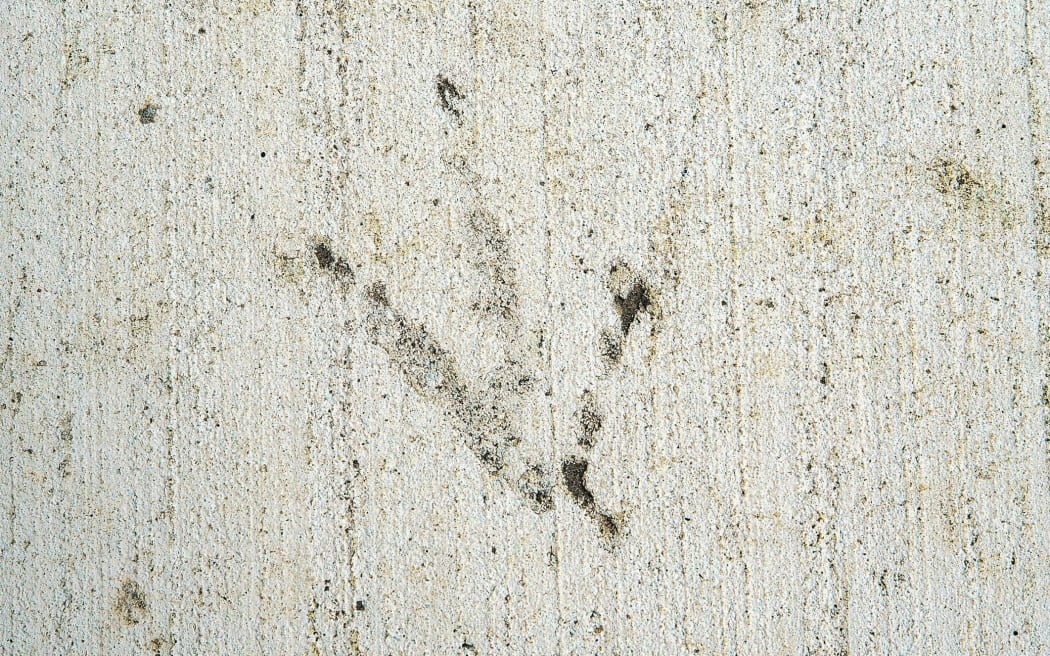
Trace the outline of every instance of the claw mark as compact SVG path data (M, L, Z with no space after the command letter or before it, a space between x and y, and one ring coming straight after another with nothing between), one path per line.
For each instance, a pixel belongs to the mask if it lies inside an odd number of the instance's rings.
M505 467L505 449L518 445L519 439L512 431L510 419L495 395L484 391L471 393L460 379L450 355L426 331L423 327L412 322L391 307L383 283L369 286L366 295L374 304L366 319L366 328L373 341L383 348L398 367L408 383L423 397L440 404L461 433L465 435L470 449L492 474L498 473Z
M564 482L573 500L598 522L600 531L604 537L611 538L617 537L620 531L620 526L613 517L600 511L596 504L594 496L586 484L586 473L589 467L589 461L574 458L562 462L562 473Z
M323 242L317 242L313 248L313 252L315 256L319 267L332 273L337 277L346 279L350 283L354 283L354 274L353 270L343 257L335 257L327 244Z
M474 264L488 279L490 284L487 292L474 308L480 311L507 320L513 319L513 309L518 300L514 272L507 242L507 235L495 218L486 212L478 210L472 214L469 221L469 227L475 235L479 244L479 256Z
M466 98L447 77L440 75L437 79L437 83L436 87L440 103L442 108L458 120L462 117L462 111L459 105Z
M587 449L591 448L596 444L597 438L597 434L601 431L603 424L603 418L595 405L593 395L589 392L585 392L583 399L583 405L578 414L580 429L580 435L577 441L579 445Z
M625 264L618 263L613 265L610 272L610 288L614 297L614 303L621 320L621 330L624 336L627 335L639 312L649 310L651 305L650 292L647 284L633 273Z
M137 624L146 618L148 610L145 594L140 585L132 579L126 579L121 584L113 608L115 613L122 623L129 626Z

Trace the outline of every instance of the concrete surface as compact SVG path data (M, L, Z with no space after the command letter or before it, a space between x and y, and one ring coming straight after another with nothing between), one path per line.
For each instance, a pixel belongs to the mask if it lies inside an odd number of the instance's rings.
M0 363L0 654L206 655L573 654L1050 654L1050 513L1046 379L1050 363L1050 3L1040 0L600 2L592 1L390 3L320 0L0 0L0 221L0 306L4 343Z

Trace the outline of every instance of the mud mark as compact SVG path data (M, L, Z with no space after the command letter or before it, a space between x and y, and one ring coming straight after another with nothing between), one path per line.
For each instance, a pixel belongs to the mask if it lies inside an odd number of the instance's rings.
M616 308L621 318L621 330L626 336L639 311L647 311L650 303L648 288L640 281L633 284L624 297L617 294L614 298Z
M138 110L138 117L141 124L150 124L156 121L159 110L159 106L149 101L145 105Z
M606 329L600 334L598 347L600 354L607 367L611 367L617 364L621 361L623 353L623 338L617 331Z
M514 309L518 302L518 297L515 281L515 273L508 245L508 235L495 218L486 212L479 210L472 213L468 225L476 243L477 256L473 261L474 266L484 275L488 284L474 308L483 313L508 321L514 318Z
M580 433L577 441L579 445L587 449L593 448L597 441L597 435L601 431L603 424L603 416L599 413L592 395L589 391L584 393L582 401L582 406L577 415Z
M461 105L466 98L449 79L443 75L439 75L436 82L436 86L439 102L443 110L445 111L458 121L462 119L462 110Z
M395 309L390 302L384 284L379 283L368 286L366 299L370 306L365 322L366 331L373 342L385 351L404 379L419 395L441 408L457 432L463 436L469 449L489 473L515 485L530 507L537 512L545 512L553 508L552 485L549 475L542 466L523 462L517 451L520 439L512 427L511 417L502 400L505 393L498 387L473 387L464 382L452 357L426 330L424 326L412 321Z
M562 463L561 471L564 483L572 499L597 522L602 536L609 539L617 538L621 530L620 523L611 516L600 511L597 505L593 494L586 484L586 474L590 463L584 459L570 458Z
M639 313L640 312L649 312L651 307L651 293L648 284L632 271L625 263L614 263L610 269L609 288L613 295L613 299L616 310L620 318L620 327L623 335L627 336Z
M335 256L332 252L329 245L323 241L319 241L314 244L312 249L318 265L323 270L330 272L336 277L344 280L350 283L354 283L354 271L344 258Z
M151 640L148 645L150 654L154 656L171 656L174 648L174 643L172 639L165 637L159 637Z
M376 283L367 288L366 297L372 305L366 319L366 330L373 341L385 350L410 386L423 397L441 406L460 432L466 437L468 446L491 474L499 473L505 466L504 454L508 447L516 446L520 439L512 432L510 419L495 394L478 391L471 392L461 380L451 356L427 332L424 327L411 321L391 306L383 283Z
M121 622L128 626L136 625L146 618L148 610L145 594L140 585L132 579L125 579L118 590L113 606L113 611Z
M619 330L608 328L603 330L598 341L599 353L607 368L615 367L621 360L623 355L625 342L639 315L645 313L651 316L657 314L651 285L622 261L617 261L611 266L607 282L608 289L612 295L613 304L619 318Z
M549 474L543 466L534 463L528 467L519 479L518 488L533 509L539 512L545 512L554 508L554 502L552 492L552 487Z
M936 190L959 201L965 206L972 206L984 197L984 185L978 181L967 167L960 162L949 160L941 160L933 165L930 170L935 174L934 186Z
M535 390L537 379L525 369L521 363L513 361L506 361L494 371L490 377L489 387L494 391L517 395L522 395Z

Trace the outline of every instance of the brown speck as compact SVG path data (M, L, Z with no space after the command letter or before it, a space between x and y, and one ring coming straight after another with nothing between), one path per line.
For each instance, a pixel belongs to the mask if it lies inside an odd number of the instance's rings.
M138 112L139 119L141 124L150 124L155 122L159 108L159 107L151 102L147 102Z
M593 494L586 485L586 473L590 464L585 460L572 458L563 462L562 467L563 480L571 496L576 503L597 521L601 535L606 538L612 539L617 537L620 532L620 527L617 521L611 516L602 512L598 508Z
M614 302L621 319L621 331L626 336L639 311L644 311L648 309L650 304L649 291L644 282L636 281L625 295L614 295Z
M323 242L318 242L313 246L313 251L319 267L322 269L330 272L339 278L346 278L351 284L354 280L354 272L344 258L335 256L328 245Z
M137 624L147 617L148 608L144 592L139 584L131 579L126 579L121 584L113 608L114 612L123 624L130 626Z
M463 95L449 79L442 75L437 77L437 90L440 104L443 109L457 119L461 118L462 112L458 105L465 99Z
M604 330L600 336L599 341L599 351L603 359L607 365L611 366L619 363L622 357L623 351L622 341L620 335L611 330Z

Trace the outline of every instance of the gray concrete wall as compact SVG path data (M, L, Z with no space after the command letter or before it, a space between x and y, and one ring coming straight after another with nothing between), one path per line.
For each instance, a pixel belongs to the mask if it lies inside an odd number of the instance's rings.
M3 0L0 23L0 246L0 654L621 654L1050 654L1050 565L1046 378L1050 360L1050 5L1040 0L642 3L474 1L390 4L341 0Z

